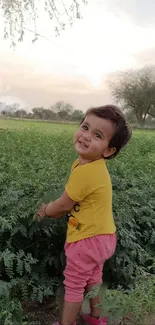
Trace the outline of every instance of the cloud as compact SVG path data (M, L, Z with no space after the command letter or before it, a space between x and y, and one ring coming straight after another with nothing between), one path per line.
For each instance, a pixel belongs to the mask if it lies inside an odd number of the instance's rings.
M147 66L150 65L155 65L155 47L152 47L152 48L144 50L144 51L136 53L134 57L136 64L137 67L141 67L147 65Z
M104 3L107 9L108 10L109 10L117 15L117 14L122 13L126 15L130 20L134 22L134 24L145 27L151 26L155 25L154 17L155 9L155 1L153 0L141 1L143 0L103 0L97 2L101 3L100 4Z
M103 82L98 89L92 86L88 78L74 75L67 76L63 75L59 76L51 73L49 74L42 74L41 71L35 71L33 64L25 61L25 60L14 53L14 59L12 60L10 56L6 55L0 63L0 101L5 101L8 103L18 102L27 107L42 106L48 107L50 105L59 100L64 100L72 103L76 107L84 110L93 105L101 105L105 102L110 101L110 96L103 79Z

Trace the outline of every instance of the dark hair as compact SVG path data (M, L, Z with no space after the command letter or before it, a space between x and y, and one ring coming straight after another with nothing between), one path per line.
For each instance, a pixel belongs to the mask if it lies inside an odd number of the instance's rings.
M132 130L130 126L126 121L124 114L122 112L117 106L113 105L107 105L99 107L91 108L85 113L85 114L84 118L82 122L85 120L86 116L87 116L91 114L104 119L111 121L116 127L116 131L111 139L109 143L109 148L116 148L116 150L111 156L106 158L107 159L111 159L117 156L117 155L121 149L122 148L127 144L130 139L132 135Z

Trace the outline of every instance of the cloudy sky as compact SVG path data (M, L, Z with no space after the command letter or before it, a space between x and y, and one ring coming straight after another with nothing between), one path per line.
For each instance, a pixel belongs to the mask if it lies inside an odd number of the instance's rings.
M58 100L63 100L72 103L74 107L85 110L92 105L99 105L112 101L107 82L113 74L131 68L141 67L144 65L155 64L155 22L154 18L155 8L155 0L88 0L88 5L80 7L84 19L75 21L72 28L68 27L59 37L55 37L54 30L54 23L49 20L47 14L40 8L40 17L37 24L37 31L47 39L41 38L34 44L32 44L33 34L25 30L26 36L23 43L18 43L15 50L10 49L11 40L3 41L3 35L4 21L0 15L0 101L4 101L8 103L19 102L25 107L40 106L42 105L46 107ZM24 25L28 28L34 31L34 26L29 22ZM72 0L63 0L68 5Z

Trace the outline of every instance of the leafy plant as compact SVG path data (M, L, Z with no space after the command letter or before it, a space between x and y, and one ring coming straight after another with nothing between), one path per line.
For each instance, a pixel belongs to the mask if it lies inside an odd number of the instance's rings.
M26 319L23 314L23 310L21 304L18 299L10 300L9 300L5 298L0 298L0 325L28 325L28 323Z
M101 296L103 297L102 307L102 311L103 315L107 315L109 319L110 324L116 323L120 323L124 321L124 323L139 324L145 324L145 319L149 324L149 318L154 316L155 320L155 306L154 302L155 296L155 276L150 277L141 277L136 283L134 288L130 291L123 291L121 288L116 290L106 290L103 296L101 292Z

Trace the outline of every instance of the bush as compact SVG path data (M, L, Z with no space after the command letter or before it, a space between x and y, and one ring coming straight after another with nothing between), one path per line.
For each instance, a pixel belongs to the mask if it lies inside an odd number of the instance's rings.
M128 323L140 325L143 324L151 324L150 319L154 319L155 322L155 276L151 277L141 277L137 283L135 284L135 288L130 291L123 291L121 288L116 290L108 290L104 291L104 295L101 291L101 294L103 298L102 306L103 304L102 311L103 315L107 315L109 319L109 324L128 324Z
M155 194L155 178L153 175L153 168L155 156L155 139L154 134L148 134L144 130L144 133L136 133L130 144L129 148L124 150L114 162L110 162L109 168L111 172L113 185L113 204L114 216L116 221L117 227L118 242L115 256L105 264L105 278L114 286L120 285L126 288L130 288L134 283L135 277L138 275L147 273L155 274L155 257L154 253L155 249L155 204L154 200Z
M26 319L23 315L23 310L20 302L16 299L12 300L4 298L0 298L0 325L30 325L26 320Z

